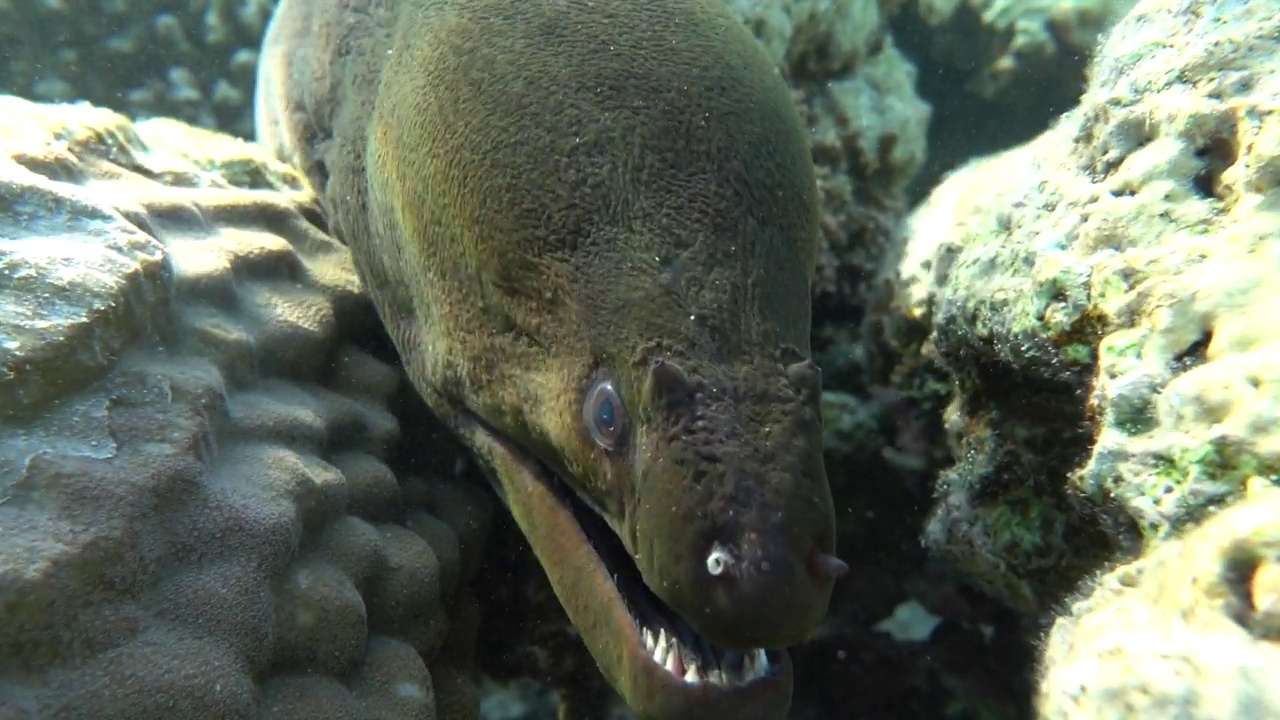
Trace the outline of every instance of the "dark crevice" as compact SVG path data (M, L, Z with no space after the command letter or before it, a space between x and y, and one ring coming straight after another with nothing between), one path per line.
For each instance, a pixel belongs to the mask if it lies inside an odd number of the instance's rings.
M1224 172L1235 163L1238 157L1238 148L1234 139L1226 136L1218 136L1196 150L1195 155L1202 163L1202 168L1192 179L1193 186L1198 194L1205 198L1221 197L1221 179Z
M1207 358L1207 349L1213 338L1213 332L1210 330L1205 332L1198 338L1184 349L1173 357L1172 364L1175 370L1181 372L1204 363Z

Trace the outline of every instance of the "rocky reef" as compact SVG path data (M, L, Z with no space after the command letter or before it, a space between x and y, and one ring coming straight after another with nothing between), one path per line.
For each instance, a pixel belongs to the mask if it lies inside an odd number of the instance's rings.
M1020 607L1044 606L1062 593L1063 561L1084 564L1161 540L1238 495L1247 476L1272 474L1277 464L1260 429L1270 422L1267 349L1274 337L1263 319L1274 301L1267 279L1274 264L1275 206L1278 119L1267 111L1280 91L1267 69L1280 55L1266 18L1232 21L1198 5L1150 0L1125 18L1101 48L1084 101L1033 143L972 162L937 188L909 220L903 278L908 313L929 318L932 346L957 383L948 419L959 461L941 480L939 501L925 538L937 550L958 560L993 593Z
M1031 143L971 162L936 188L909 220L902 274L904 311L929 323L929 346L955 383L946 419L956 464L942 473L924 539L936 556L949 558L990 594L1031 616L1052 616L1066 596L1076 596L1050 633L1039 704L1044 717L1167 716L1215 718L1271 716L1275 706L1267 688L1277 657L1268 623L1272 541L1264 527L1277 521L1273 489L1280 467L1274 440L1278 330L1270 321L1280 299L1272 279L1280 262L1274 242L1280 231L1280 86L1272 70L1280 61L1280 18L1264 4L1143 0L1113 28L1099 47L1082 102Z
M1132 7L1136 0L916 0L911 5L913 19L933 29L927 34L930 53L967 74L965 86L977 95L988 98L1002 98L1025 107L1045 97L1044 92L1054 87L1079 83L1101 33Z
M114 112L86 106L42 106L6 96L0 102L0 315L0 634L0 716L7 718L474 718L476 693L467 675L477 624L469 586L488 525L488 499L454 478L452 455L428 481L406 470L405 439L422 444L421 430L401 427L393 411L401 396L401 371L380 354L377 319L358 286L348 253L319 229L297 176L251 145L163 119L134 125ZM432 468L419 454L416 473Z
M1244 496L1178 538L1160 545L1141 559L1123 565L1098 578L1054 625L1042 660L1043 674L1039 689L1038 715L1045 720L1118 716L1121 712L1133 717L1183 717L1207 720L1276 717L1280 712L1280 691L1274 681L1280 662L1280 522L1280 492L1269 479L1247 482Z
M1280 262L1280 22L1267 2L1154 0L729 0L787 77L811 133L823 208L823 251L815 296L814 346L825 373L826 456L850 575L838 585L829 618L813 640L797 648L793 718L1276 717L1280 586L1280 448L1274 433L1280 389L1280 293L1270 281ZM548 718L554 703L544 687L472 683L476 658L500 677L579 678L582 693L602 687L523 543L408 389L342 246L330 239L301 178L246 142L256 47L271 1L0 0L0 88L40 100L86 99L121 110L0 100L0 461L0 717L431 717Z

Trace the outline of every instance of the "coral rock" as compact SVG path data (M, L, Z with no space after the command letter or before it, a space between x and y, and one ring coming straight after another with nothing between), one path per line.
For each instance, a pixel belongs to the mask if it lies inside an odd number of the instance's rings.
M1038 702L1039 716L1045 720L1106 717L1176 717L1208 720L1280 717L1280 689L1274 680L1280 670L1275 579L1280 568L1280 492L1263 480L1259 489L1178 540L1170 541L1142 560L1121 567L1101 577L1089 595L1072 604L1066 616L1058 620L1048 638Z
M403 479L418 502L407 503L392 457L402 432L389 404L401 387L399 370L369 354L378 325L345 249L311 223L310 197L297 176L251 145L163 120L132 124L112 112L87 106L46 106L0 97L0 300L0 717L116 718L474 718L478 704L453 660L467 661L474 634L463 560L475 564L486 516L475 493L446 490L449 478ZM446 710L437 709L431 664L447 679ZM456 599L463 625L451 628Z
M945 181L911 218L903 270L903 302L909 313L932 323L931 341L957 384L948 420L958 464L944 476L926 541L997 595L1023 609L1045 608L1101 563L1175 534L1241 495L1244 478L1280 471L1280 449L1274 431L1280 337L1270 319L1280 307L1274 276L1280 258L1274 242L1280 223L1276 210L1280 86L1273 69L1280 60L1280 18L1264 3L1201 3L1184 0L1145 0L1115 26L1100 49L1082 103L1030 144L972 162Z

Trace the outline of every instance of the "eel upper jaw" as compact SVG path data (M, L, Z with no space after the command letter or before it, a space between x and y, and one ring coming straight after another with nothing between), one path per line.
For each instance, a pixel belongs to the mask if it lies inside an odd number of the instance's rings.
M647 588L607 522L542 463L473 415L463 414L454 423L488 471L543 568L561 604L609 682L640 717L655 720L699 719L781 720L791 704L792 668L787 651L759 650L740 653L716 648L701 638Z

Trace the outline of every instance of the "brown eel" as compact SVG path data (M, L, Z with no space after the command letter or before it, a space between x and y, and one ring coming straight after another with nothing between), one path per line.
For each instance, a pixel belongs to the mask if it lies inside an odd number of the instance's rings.
M826 611L835 579L846 567L834 557L834 511L823 463L819 370L809 358L810 290L817 254L818 195L806 137L788 87L757 42L722 0L282 0L265 36L256 100L258 140L308 174L333 233L346 244L418 392L474 452L536 554L557 596L604 675L637 714L650 719L778 720L791 704L792 668L785 648L809 637Z

